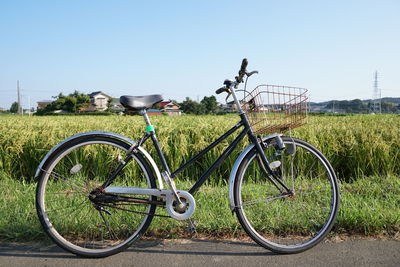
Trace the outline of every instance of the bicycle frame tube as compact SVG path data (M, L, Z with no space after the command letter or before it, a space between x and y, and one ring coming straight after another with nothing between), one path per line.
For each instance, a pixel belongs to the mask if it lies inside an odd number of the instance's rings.
M194 194L198 189L208 178L215 169L222 163L224 159L230 155L230 154L238 144L245 136L249 130L246 126L245 128L235 139L224 151L216 161L212 164L210 168L203 173L203 174L192 187L189 191L189 193Z
M233 133L243 126L245 127L242 131L228 147L224 151L220 156L202 175L196 182L189 191L192 195L208 178L211 174L230 154L242 139L245 137L249 130L249 128L245 126L243 120L242 120L208 146L201 151L196 155L185 163L170 175L171 178L173 178L195 162L198 159L231 135ZM169 172L169 168L162 151L156 138L155 137L155 133L151 131L151 136L155 147L163 165L164 169Z
M199 158L205 154L234 132L242 126L243 126L243 124L241 120L239 123L238 123L233 127L221 136L208 146L201 151L200 152L185 163L175 171L171 174L171 178L173 178L184 170L193 163Z

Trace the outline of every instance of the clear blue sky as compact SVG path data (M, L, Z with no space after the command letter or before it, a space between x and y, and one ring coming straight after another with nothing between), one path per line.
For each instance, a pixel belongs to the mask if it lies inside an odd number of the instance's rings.
M382 96L400 96L400 0L367 1L215 1L98 1L37 1L0 0L0 107L9 108L16 99L16 80L20 81L24 109L28 107L28 97L34 107L39 100L49 99L60 92L67 94L77 90L87 93L100 90L117 97L124 94L137 95L160 93L166 98L181 100L187 96L195 100L214 94L215 89L220 87L225 78L232 78L238 70L242 57L248 57L250 70L256 69L261 72L250 84L268 83L309 88L312 102L334 99L372 98L373 92L373 74L376 69L379 73L379 84L382 90ZM225 98L217 97L222 103Z

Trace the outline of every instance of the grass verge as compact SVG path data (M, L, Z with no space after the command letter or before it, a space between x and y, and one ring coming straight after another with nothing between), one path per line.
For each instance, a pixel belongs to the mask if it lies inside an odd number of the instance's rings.
M383 177L375 176L367 177L348 183L341 182L341 206L332 235L338 234L370 236L383 236L393 238L400 238L400 177L392 176ZM36 184L13 180L7 177L4 173L0 173L0 178L3 190L0 200L0 240L7 241L30 241L45 240L46 238L37 218L34 202ZM204 185L196 195L197 209L193 217L198 225L197 231L199 235L218 237L239 237L245 235L235 216L229 211L228 186L218 186ZM185 236L184 231L187 222L181 222L170 219L155 217L149 230L148 235L154 234L172 238ZM189 183L184 182L178 183L178 188L188 189ZM158 209L159 213L164 211Z

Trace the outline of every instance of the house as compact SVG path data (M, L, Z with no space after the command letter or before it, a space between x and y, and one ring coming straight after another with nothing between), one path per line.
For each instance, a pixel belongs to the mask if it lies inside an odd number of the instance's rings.
M41 100L43 101L38 101L37 104L37 110L43 109L54 101L50 100Z
M78 108L79 112L96 112L97 110L95 105L85 105Z
M90 99L90 103L95 106L96 110L104 111L105 110L108 108L108 104L112 97L108 95L101 91L97 91L95 92L91 92L93 93L89 94Z
M148 115L151 116L158 115L162 115L161 111L157 109L148 109L147 112Z
M159 106L161 106L161 112L165 112L164 113L172 116L181 115L182 113L182 112L179 108L181 107L172 101L164 101L159 103Z

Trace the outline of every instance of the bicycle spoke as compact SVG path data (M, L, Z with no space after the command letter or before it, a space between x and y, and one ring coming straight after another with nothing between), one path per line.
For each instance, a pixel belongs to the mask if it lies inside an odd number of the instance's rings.
M57 195L62 195L77 194L81 194L82 196L82 192L76 191L70 191L66 192L49 192L46 194Z
M115 233L111 228L109 224L105 218L103 212L99 210L100 211L98 211L104 223L104 224L108 230L110 235L110 236L114 238L114 240L118 240L118 239Z
M71 212L69 212L68 214L60 215L57 216L61 216L70 215L70 214L75 212L86 203L87 203L87 200L85 200L80 203L80 204L72 206L66 207L65 207L61 209L46 210L47 213L53 213L55 211L62 211L69 210L73 208L76 208ZM55 212L56 214L58 213L56 212Z
M243 202L239 207L242 206L250 206L258 203L262 203L269 202L273 200L285 198L289 197L289 195L278 195L276 196L272 196L264 198L260 198L253 200Z
M72 187L76 186L75 187L75 189L80 189L87 190L83 185L78 183L78 182L73 180L69 178L64 177L64 176L57 173L53 171L54 172L48 172L42 169L45 173L49 174L59 180L62 180L66 182L70 181L69 182L71 183L66 183Z

